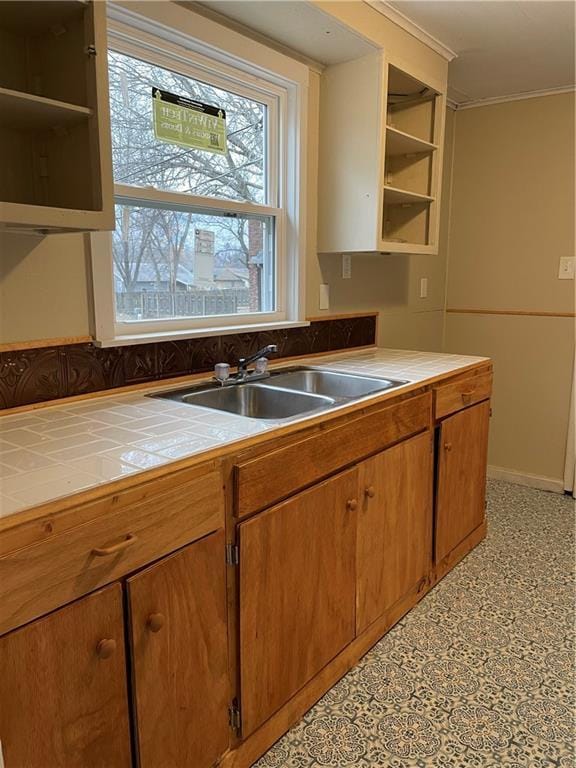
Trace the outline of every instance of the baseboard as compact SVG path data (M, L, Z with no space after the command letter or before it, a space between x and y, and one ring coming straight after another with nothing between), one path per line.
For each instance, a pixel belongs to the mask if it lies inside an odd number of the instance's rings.
M564 485L562 480L548 477L539 476L528 473L524 473L511 469L493 466L488 465L487 474L489 478L494 479L501 480L529 487L561 494L564 493Z

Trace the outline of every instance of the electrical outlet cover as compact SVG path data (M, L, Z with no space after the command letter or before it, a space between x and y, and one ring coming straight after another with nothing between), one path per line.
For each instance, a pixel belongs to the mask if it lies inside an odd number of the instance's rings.
M342 279L350 279L352 275L351 276L352 266L352 259L351 255L347 254L342 254Z
M576 257L560 257L558 279L562 279L573 280L575 277Z

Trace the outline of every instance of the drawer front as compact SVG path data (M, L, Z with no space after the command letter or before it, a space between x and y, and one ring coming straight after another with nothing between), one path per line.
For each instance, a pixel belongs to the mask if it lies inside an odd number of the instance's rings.
M437 420L473 404L490 398L492 387L492 372L488 372L456 381L436 388L434 392L435 408L435 419Z
M121 577L174 550L223 526L224 522L224 508L223 489L220 471L190 473L190 478L158 493L150 492L140 504L122 504L122 493L110 498L110 510L92 521L53 536L37 544L25 547L0 557L0 634L48 612Z
M431 393L425 393L356 418L352 416L348 422L267 454L236 465L235 470L235 513L240 517L262 509L321 479L394 443L428 429L431 423Z

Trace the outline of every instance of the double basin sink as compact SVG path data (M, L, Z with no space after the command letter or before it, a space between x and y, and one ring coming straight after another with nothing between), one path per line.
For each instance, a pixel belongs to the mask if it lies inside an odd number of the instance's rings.
M406 381L372 377L304 367L299 367L272 372L269 377L257 381L223 386L219 384L203 385L153 394L152 397L166 398L183 403L227 412L251 418L279 421L326 410L368 395L393 389L407 383Z

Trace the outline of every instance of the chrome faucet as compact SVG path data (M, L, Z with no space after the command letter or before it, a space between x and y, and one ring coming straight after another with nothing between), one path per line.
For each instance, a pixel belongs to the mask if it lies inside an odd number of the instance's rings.
M277 345L271 344L262 348L252 355L246 358L240 358L238 362L237 371L237 377L242 379L249 375L248 370L248 365L253 362L269 354L277 352Z
M229 374L229 365L220 363L215 366L215 370L216 374L215 379L223 386L238 384L271 376L267 369L267 364L266 355L276 353L278 348L276 344L271 344L262 348L252 355L248 357L239 359L237 365L237 373L231 376ZM249 372L248 367L252 362L260 360L264 359L266 363L262 371L257 369Z

